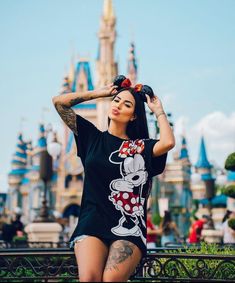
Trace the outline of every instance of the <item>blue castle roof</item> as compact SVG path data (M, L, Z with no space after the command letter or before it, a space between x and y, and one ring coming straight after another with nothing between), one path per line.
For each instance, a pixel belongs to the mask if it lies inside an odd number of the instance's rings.
M77 85L79 76L81 72L84 72L85 74L87 87L88 89L86 90L93 90L94 88L91 75L90 66L88 61L79 61L77 64L75 71L74 78L72 85L72 92L76 92L77 90ZM96 104L94 103L91 103L87 104L78 104L73 107L73 108L78 109L96 109Z
M12 175L24 175L27 171L26 167L27 163L27 151L26 153L27 147L27 142L26 144L23 140L22 133L19 133L17 140L16 151L11 162L11 165L12 169L9 174Z
M90 66L88 61L81 61L79 62L78 62L76 67L75 72L74 80L72 86L72 92L76 92L77 88L77 79L81 71L85 71L83 72L85 73L87 82L88 90L92 90L94 89L91 76Z
M179 159L189 159L189 157L187 147L186 139L184 136L182 137L181 148L179 156Z
M199 155L197 163L195 165L196 168L211 168L212 166L209 162L207 158L206 148L205 145L204 138L202 135L201 141Z
M40 124L39 127L39 136L38 140L37 147L42 150L43 149L45 149L47 145L47 143L45 135L45 129L43 124Z

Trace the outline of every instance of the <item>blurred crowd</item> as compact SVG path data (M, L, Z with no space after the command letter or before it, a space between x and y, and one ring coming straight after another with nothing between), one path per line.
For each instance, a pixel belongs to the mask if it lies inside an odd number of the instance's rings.
M201 241L203 241L202 232L203 229L214 229L214 224L212 218L207 215L203 215L200 219L195 216L192 218L191 225L186 238L181 236L178 228L176 222L172 220L171 211L165 211L159 225L154 225L152 214L152 210L149 208L147 212L147 249L153 249L159 247L159 246L164 247L172 245L185 244L200 244ZM235 244L235 230L229 227L228 222L230 218L235 218L235 212L227 210L222 221L222 232L223 236L222 243L227 244Z
M203 215L200 219L195 216L192 218L191 225L187 237L180 235L179 230L175 221L173 221L172 216L170 211L165 211L159 225L154 225L152 211L150 208L147 211L147 249L153 249L159 247L166 247L171 245L192 244L200 244L201 241L203 241L202 232L203 229L214 229L213 219L207 215ZM9 243L22 239L27 240L27 236L24 230L24 225L21 220L22 214L17 211L12 216L10 219L6 217L0 217L0 240ZM227 244L235 244L235 230L229 227L228 222L230 218L235 218L235 212L227 210L222 221L222 231L223 236L222 243ZM62 241L67 242L71 233L71 226L67 218L62 221L58 221L62 226L63 230L60 239Z

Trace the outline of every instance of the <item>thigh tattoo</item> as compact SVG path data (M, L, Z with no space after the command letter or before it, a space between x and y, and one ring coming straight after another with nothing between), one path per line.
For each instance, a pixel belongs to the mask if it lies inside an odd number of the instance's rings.
M118 240L113 243L110 249L109 255L106 263L105 270L110 270L114 269L118 270L118 264L119 264L125 261L127 258L132 256L135 245L132 243L128 241L124 240Z

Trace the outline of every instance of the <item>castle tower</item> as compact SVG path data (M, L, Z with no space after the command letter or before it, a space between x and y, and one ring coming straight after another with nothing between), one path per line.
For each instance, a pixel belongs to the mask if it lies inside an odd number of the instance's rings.
M133 42L132 41L128 56L128 60L127 77L131 80L132 84L132 85L136 85L137 81L137 65L135 53L135 46Z
M101 87L111 83L118 72L118 67L117 63L114 58L114 46L116 37L116 33L115 28L116 20L112 3L112 0L104 0L103 13L101 20L100 30L98 34L99 40L99 48L96 65L97 76L97 80L96 87ZM97 125L100 130L104 130L107 129L107 118L106 120L108 109L110 104L111 98L102 98L97 101L97 117L98 121Z
M163 181L161 189L161 197L167 197L169 200L169 207L171 211L172 211L180 231L183 235L187 234L190 224L189 217L192 204L192 194L190 188L191 164L189 158L186 140L186 138L182 135L181 145L179 151L177 155L171 163L167 163L165 170L163 174Z
M99 52L97 60L97 77L98 75L96 86L101 87L108 84L112 82L113 78L117 75L117 64L114 60L114 46L116 37L116 33L115 28L116 20L113 9L112 0L104 0L103 14L101 20L100 30L98 35L99 39Z
M186 140L185 136L182 136L181 146L179 154L179 158L185 166L186 165L191 166L191 164L189 158L187 146Z
M30 180L34 182L38 182L40 177L39 175L40 165L40 153L44 150L46 149L47 145L45 129L43 124L39 124L39 134L37 144L32 151L32 165L29 176Z
M12 212L14 208L23 206L22 205L22 196L20 192L20 187L27 171L27 152L26 154L27 147L26 143L23 140L22 133L19 133L17 141L16 150L11 163L11 168L12 168L8 176L9 191L8 196L10 200L8 201L9 205L8 209Z
M196 164L195 165L196 168L200 170L204 169L204 171L209 172L210 172L210 171L212 167L212 166L209 162L207 156L205 143L203 135L201 138L200 148L199 151L198 160Z
M199 174L201 174L203 180L209 179L213 178L211 176L211 170L212 166L209 162L207 156L207 155L204 138L202 135L201 139L199 153L198 160L196 164L195 163L195 167Z
M212 175L212 170L211 170L213 166L209 163L207 156L207 153L205 143L203 135L201 138L199 152L198 159L194 167L195 167L195 172L199 174L199 179L198 181L196 177L196 180L192 179L191 182L191 189L193 193L193 199L198 199L202 204L204 199L212 199L214 196L215 191L214 184L215 180ZM207 207L199 209L201 210L197 212L199 217L199 214L208 214L210 213ZM192 177L194 176L193 174Z

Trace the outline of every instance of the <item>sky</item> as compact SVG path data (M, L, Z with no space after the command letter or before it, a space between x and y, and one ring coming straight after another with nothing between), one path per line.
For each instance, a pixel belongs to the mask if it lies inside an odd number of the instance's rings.
M162 101L165 111L171 113L177 144L174 150L179 149L181 134L186 136L191 163L196 164L202 134L204 135L209 161L222 168L227 155L235 150L235 4L235 0L112 0L117 20L116 28L117 36L115 47L115 57L119 65L119 74L126 74L128 53L130 42L134 40L138 65L138 82L150 85ZM11 0L9 1L0 1L0 112L2 133L0 152L0 191L7 191L7 175L11 168L11 161L16 145L18 132L22 130L24 139L33 141L33 145L37 143L39 123L52 124L54 129L60 130L62 123L51 102L52 97L59 94L64 76L69 69L72 56L76 55L76 61L82 57L89 57L94 84L96 81L95 64L98 48L98 34L103 7L103 0Z

